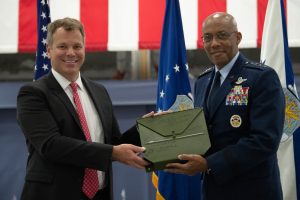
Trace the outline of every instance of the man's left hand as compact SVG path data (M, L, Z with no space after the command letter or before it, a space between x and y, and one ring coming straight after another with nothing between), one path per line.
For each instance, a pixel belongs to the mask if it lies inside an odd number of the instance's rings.
M182 174L190 175L191 176L196 174L197 173L202 172L206 172L208 168L206 159L200 155L194 154L183 154L178 156L179 159L187 162L183 164L179 163L170 163L166 165L166 169L165 170L166 172Z

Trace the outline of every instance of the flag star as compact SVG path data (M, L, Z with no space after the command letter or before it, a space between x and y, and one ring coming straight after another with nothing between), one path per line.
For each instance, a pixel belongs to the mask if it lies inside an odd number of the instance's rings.
M35 67L34 80L38 79L42 76L48 73L51 68L50 60L48 58L47 51L46 47L47 43L46 37L47 33L47 26L51 21L49 15L50 17L49 0L38 0L39 5L38 8L38 14L39 20L37 26L38 24L38 48L36 54L36 62Z
M167 83L170 78L169 75L166 75L165 80Z
M175 72L179 72L180 70L179 71L179 66L176 64L174 68L175 70Z
M46 45L47 43L46 39L44 37L42 40L43 45Z
M34 68L35 72L37 70L37 66L35 64Z
M41 67L45 70L44 71L48 70L48 65L47 64L43 64L43 67Z
M163 98L165 94L163 90L160 92L160 97Z
M44 59L47 58L47 53L43 51L43 54L42 55Z
M42 12L41 16L44 20L46 18L46 14L43 12Z
M158 108L158 109L157 113L161 113L162 112L161 108Z
M189 72L189 68L188 64L185 64L187 72L188 70Z
M47 27L43 25L41 30L44 32L47 32Z

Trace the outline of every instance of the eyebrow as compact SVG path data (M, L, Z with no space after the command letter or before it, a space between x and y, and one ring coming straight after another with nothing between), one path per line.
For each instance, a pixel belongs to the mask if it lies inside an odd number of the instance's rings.
M227 32L229 31L223 30L222 30L215 33ZM213 34L209 32L207 33L203 33L206 34Z

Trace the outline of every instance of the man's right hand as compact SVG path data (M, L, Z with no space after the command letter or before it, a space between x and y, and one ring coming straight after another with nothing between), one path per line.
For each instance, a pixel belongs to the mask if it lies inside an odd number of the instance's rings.
M140 147L130 144L122 144L113 147L112 155L112 159L120 162L127 165L135 167L141 169L143 169L150 164L138 155L146 150L145 149L144 147Z

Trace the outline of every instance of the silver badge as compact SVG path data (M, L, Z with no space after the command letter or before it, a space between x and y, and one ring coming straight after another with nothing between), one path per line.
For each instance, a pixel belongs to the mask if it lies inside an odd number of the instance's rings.
M240 84L246 81L248 79L244 79L241 77L239 77L237 81L235 83L239 85Z

